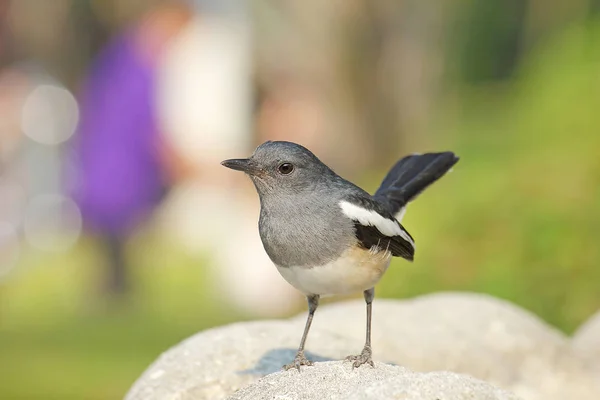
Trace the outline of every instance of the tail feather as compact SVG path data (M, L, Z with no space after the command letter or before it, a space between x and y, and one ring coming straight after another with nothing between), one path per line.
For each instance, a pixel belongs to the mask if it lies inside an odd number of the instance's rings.
M374 197L388 206L394 215L402 211L405 205L416 198L425 188L440 178L458 162L459 158L453 152L443 152L441 153L428 153L420 155L411 155L403 158L394 165L385 177L376 193Z

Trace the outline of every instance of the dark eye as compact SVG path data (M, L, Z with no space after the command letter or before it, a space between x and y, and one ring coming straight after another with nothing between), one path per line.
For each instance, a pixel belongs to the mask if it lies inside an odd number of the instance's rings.
M287 175L289 174L294 170L294 166L292 164L288 163L284 163L280 165L279 164L278 170L280 174Z

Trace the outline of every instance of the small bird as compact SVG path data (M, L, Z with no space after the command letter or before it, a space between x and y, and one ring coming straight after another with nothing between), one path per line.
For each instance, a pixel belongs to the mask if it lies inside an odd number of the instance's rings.
M226 167L246 173L254 184L260 199L259 233L266 252L285 280L305 295L308 302L308 316L295 360L284 369L297 368L314 364L304 354L305 342L321 296L347 294L362 291L366 302L367 319L365 344L361 354L345 358L353 363L353 368L366 364L373 366L371 342L371 312L375 286L388 268L392 257L401 257L412 262L415 251L415 241L400 222L408 203L432 183L444 175L459 159L451 152L419 154L410 155L399 160L386 175L376 193L372 195L338 175L306 148L295 143L282 141L268 141L257 147L251 158L225 160L221 164Z

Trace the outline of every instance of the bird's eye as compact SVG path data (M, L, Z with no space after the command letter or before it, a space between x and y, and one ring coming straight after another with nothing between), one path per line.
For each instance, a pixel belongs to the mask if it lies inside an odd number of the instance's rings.
M294 166L292 164L288 163L284 163L280 165L279 164L278 170L280 174L287 175L289 174L294 170Z

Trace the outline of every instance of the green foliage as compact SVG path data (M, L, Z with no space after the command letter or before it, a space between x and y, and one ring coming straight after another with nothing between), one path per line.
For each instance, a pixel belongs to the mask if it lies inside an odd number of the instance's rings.
M598 241L600 230L600 57L598 28L575 26L532 57L519 72L519 77L509 88L462 88L460 113L452 114L453 121L443 121L443 130L452 136L446 146L457 151L462 158L455 170L411 206L404 223L417 238L417 256L414 266L399 262L384 279L383 292L390 296L410 296L434 290L470 290L488 293L517 302L568 333L600 307L600 248Z
M458 52L459 76L466 82L473 83L505 79L511 76L518 61L519 42L522 37L524 25L523 21L526 15L528 2L517 0L507 0L500 2L478 1L468 1L462 7L465 11L459 14L459 20L457 24L458 36L456 45L450 47Z
M144 238L133 246L132 258L135 268L135 289L129 298L121 301L107 302L99 300L99 286L100 260L90 243L84 243L72 252L58 256L27 253L20 270L0 287L0 377L0 399L121 399L129 387L159 354L185 338L201 330L244 318L213 299L209 289L205 263L185 256L176 248L157 243L155 239Z

